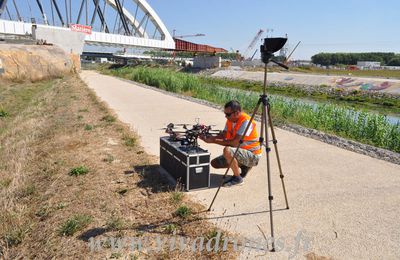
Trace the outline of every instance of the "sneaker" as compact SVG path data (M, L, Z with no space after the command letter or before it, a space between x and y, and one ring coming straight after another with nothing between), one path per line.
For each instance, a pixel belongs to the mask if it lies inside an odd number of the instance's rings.
M243 165L241 166L240 167L241 171L240 176L243 178L245 178L247 174L252 168L253 167L248 167Z
M224 180L223 184L227 184L226 183L231 181L232 180L234 176L227 176L223 178Z
M243 183L243 178L239 176L232 176L232 177L229 181L225 182L223 186L226 187L230 187L236 185L242 185Z

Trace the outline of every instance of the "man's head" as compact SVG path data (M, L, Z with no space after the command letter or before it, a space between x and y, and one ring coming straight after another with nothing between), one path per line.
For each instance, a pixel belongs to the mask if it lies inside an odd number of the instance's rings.
M224 110L225 116L228 120L232 122L236 122L239 118L241 113L241 107L239 102L234 100L227 102L224 107Z

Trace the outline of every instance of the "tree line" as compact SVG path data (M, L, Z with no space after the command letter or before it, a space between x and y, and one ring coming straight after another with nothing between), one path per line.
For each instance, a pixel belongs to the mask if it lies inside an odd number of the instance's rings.
M400 54L396 54L392 52L370 52L366 53L320 53L312 56L311 59L314 64L318 64L326 66L333 65L356 65L358 61L374 61L379 62L383 65L390 66L400 66Z

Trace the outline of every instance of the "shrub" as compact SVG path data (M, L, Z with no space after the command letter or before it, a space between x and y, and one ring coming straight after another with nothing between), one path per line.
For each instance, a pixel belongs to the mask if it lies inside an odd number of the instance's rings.
M87 174L89 171L89 169L84 166L78 166L80 167L73 168L69 173L70 176L78 176Z
M188 207L185 205L180 206L175 212L175 216L176 215L182 218L186 218L192 215L192 210Z
M6 111L2 109L0 109L0 118L3 117L8 117L9 115L10 114Z

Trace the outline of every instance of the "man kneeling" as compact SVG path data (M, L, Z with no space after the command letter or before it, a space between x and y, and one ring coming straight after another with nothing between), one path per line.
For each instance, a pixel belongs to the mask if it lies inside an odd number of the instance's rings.
M243 141L239 148L236 158L232 160L231 168L233 172L233 176L224 182L224 187L229 187L235 185L239 185L243 183L243 178L245 177L252 167L257 165L261 154L261 148L255 122L249 120L252 118L246 113L241 111L240 102L232 100L225 104L224 109L225 116L227 119L225 127L222 133L216 136L200 136L200 139L208 143L213 143L225 146L222 155L212 160L211 165L215 168L227 168L242 137L244 135ZM250 125L245 135L244 131L249 123L252 125Z

